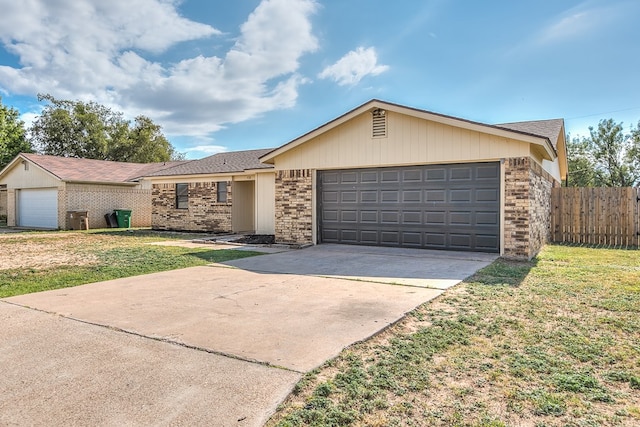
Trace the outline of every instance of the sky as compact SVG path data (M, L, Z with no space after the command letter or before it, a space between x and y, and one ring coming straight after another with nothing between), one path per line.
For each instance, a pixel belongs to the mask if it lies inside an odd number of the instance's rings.
M159 124L175 148L192 160L219 152L280 146L374 98L488 124L564 117L567 132L574 136L587 136L589 126L597 126L599 120L611 118L628 128L640 121L640 0L401 0L393 2L377 0L251 0L220 1L200 0L0 0L0 96L3 104L18 109L28 127L43 107L36 94L50 94L59 99L94 101L121 112L131 119L142 114Z

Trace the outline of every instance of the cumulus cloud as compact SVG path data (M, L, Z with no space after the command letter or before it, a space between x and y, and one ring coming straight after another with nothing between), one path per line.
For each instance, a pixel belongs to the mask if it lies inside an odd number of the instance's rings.
M162 63L161 54L183 42L210 39L222 35L217 28L182 17L176 8L179 3L175 0L87 0L80 2L73 0L25 0L20 2L4 2L0 16L0 41L5 49L18 57L20 67L0 66L0 89L17 94L49 93L59 98L93 100L123 111L130 116L145 114L161 124L167 134L206 137L228 123L236 123L272 110L290 107L296 102L299 86L306 81L297 74L300 57L319 48L309 19L318 7L314 0L263 0L240 27L234 46L222 56L185 57L173 63Z
M378 75L390 69L387 65L379 65L376 50L372 47L367 48L359 47L354 51L350 51L334 64L327 67L317 76L322 79L333 79L338 85L355 85L363 78L369 75Z

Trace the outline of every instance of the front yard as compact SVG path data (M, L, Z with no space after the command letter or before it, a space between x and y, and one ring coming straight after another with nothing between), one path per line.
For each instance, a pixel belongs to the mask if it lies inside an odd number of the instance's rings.
M345 350L341 355L305 377L296 387L294 394L270 421L268 426L434 426L565 426L640 426L640 251L597 249L549 245L533 263L515 263L499 260L462 284L416 310L406 319L373 339Z
M500 260L411 313L407 318L370 340L351 347L319 369L306 375L267 426L596 426L640 426L640 250L595 249L564 246L547 246L537 259L526 264ZM251 252L150 245L163 239L184 239L190 236L135 230L113 230L107 231L0 234L0 298L9 296L191 266L255 255Z
M231 250L211 250L207 248L190 248L171 246L157 246L150 243L176 239L183 239L199 237L203 235L192 236L178 233L160 233L144 230L115 229L90 231L15 233L0 234L0 298L29 293L137 275L202 265L255 255L255 252Z

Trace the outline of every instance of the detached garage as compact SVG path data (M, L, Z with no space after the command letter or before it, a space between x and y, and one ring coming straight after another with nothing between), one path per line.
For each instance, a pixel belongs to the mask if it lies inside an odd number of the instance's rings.
M324 125L262 156L259 160L273 166L275 177L275 206L262 206L267 211L275 212L275 241L300 244L332 243L493 252L514 258L532 258L550 236L550 195L552 187L559 186L566 177L567 165L563 120L559 119L489 125L377 100L372 100Z

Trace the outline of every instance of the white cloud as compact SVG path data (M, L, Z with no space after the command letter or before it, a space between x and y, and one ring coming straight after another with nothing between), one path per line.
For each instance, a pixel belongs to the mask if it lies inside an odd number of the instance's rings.
M372 47L367 48L359 47L354 51L350 51L334 64L327 67L317 76L322 79L330 78L340 85L355 85L363 78L368 75L378 75L390 69L387 65L379 65L376 50Z
M191 147L186 150L187 153L192 153L196 152L198 153L202 153L206 155L211 155L228 151L227 147L216 145L201 145L199 146Z
M0 0L3 4L0 16L0 41L5 49L18 57L21 67L0 66L0 89L10 93L31 95L48 92L58 98L93 100L125 112L130 117L143 113L161 124L167 134L205 137L228 123L240 122L272 110L290 107L295 104L299 86L306 80L297 74L300 57L319 48L312 31L310 18L317 8L316 0L263 0L241 27L236 43L223 57L213 56L186 57L172 64L161 62L161 54L185 41L206 40L221 34L218 29L182 17L176 8L179 2L175 0L41 0L27 0L15 2Z
M606 3L603 5L598 5L593 1L587 0L557 16L536 34L533 43L539 45L547 45L566 41L583 37L590 34L597 35L598 30L614 23L617 19L625 14L627 9L631 3Z

